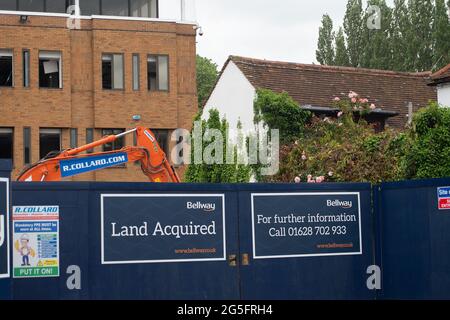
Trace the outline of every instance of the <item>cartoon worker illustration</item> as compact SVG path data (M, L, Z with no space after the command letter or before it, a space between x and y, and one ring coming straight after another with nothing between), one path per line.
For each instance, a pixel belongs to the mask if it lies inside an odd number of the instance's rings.
M30 266L30 263L29 256L34 257L35 253L34 249L29 246L29 244L30 240L28 235L26 234L25 234L20 237L20 244L18 239L15 243L15 248L19 253L22 257L22 265L20 266Z

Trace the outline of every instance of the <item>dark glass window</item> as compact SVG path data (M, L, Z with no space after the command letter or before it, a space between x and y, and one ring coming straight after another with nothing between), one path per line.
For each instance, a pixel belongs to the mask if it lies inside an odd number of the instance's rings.
M148 84L148 90L153 91L169 91L169 57L165 55L150 55L147 60Z
M31 162L31 128L29 127L25 127L23 131L23 135L24 153L24 164L30 164Z
M13 85L13 55L12 50L0 50L0 86L12 87Z
M119 16L129 16L129 12L128 11L129 7L128 0L102 0L102 4L101 8L102 12L102 15Z
M61 54L58 52L41 52L39 55L39 83L41 88L62 88L61 77Z
M140 87L140 70L139 55L137 54L133 54L132 58L133 82L133 90L137 91Z
M79 0L79 2L81 14L82 15L90 16L91 15L100 15L100 0Z
M93 128L90 128L86 129L86 144L89 144L93 142L94 138L94 130ZM87 149L87 153L92 153L93 151L93 149L89 149L88 151Z
M70 4L70 1L66 0L46 0L45 7L46 12L62 13L66 13L67 12L67 8Z
M158 5L157 0L130 0L130 11L131 9L130 15L134 17L144 17L157 18L158 16L158 12L157 14L158 9Z
M19 8L18 6L19 11L25 11L40 12L44 12L44 0L19 0Z
M124 73L123 54L104 54L102 57L102 79L103 89L124 89Z
M49 153L54 151L59 152L61 149L61 130L59 129L41 129L40 132L40 158L42 159L46 157Z
M168 155L169 149L169 130L161 129L154 129L156 130L152 130L159 145L162 150Z
M16 0L1 0L0 3L0 10L10 10L14 11L17 10L17 4Z
M0 128L0 159L13 159L13 129L11 128Z
M30 51L28 50L23 50L23 86L25 87L29 87L30 85Z
M78 147L78 130L76 128L72 128L71 130L70 128L70 148L74 149Z
M124 145L124 137L121 137L113 142L103 145L103 151L106 152L123 149ZM123 129L103 129L102 132L102 136L118 135L126 131Z

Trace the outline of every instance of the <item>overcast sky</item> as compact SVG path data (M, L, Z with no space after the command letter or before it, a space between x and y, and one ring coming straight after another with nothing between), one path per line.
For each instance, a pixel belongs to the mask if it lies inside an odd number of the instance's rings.
M241 55L255 58L308 63L316 62L315 55L319 28L323 14L328 13L332 18L336 28L342 23L346 8L347 0L207 0L186 0L187 4L188 18L196 20L203 27L204 37L198 37L197 51L201 55L211 58L221 67L229 55ZM179 0L162 0L161 5L161 17L179 16Z

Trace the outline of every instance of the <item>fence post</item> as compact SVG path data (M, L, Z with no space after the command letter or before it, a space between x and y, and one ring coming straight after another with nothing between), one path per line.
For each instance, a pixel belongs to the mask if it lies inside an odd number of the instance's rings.
M10 231L10 221L9 219L10 215L9 211L11 202L10 201L11 197L10 188L10 179L12 167L12 164L10 160L0 160L0 300L9 300L12 298L11 291L10 258Z

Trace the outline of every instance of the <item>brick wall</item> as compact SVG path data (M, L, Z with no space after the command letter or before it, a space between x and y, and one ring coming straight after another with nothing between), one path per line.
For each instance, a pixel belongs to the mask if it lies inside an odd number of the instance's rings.
M86 143L86 128L96 128L94 139L101 138L101 129L107 128L130 129L140 125L155 129L167 129L172 130L179 127L189 129L197 108L195 63L196 47L195 31L192 25L167 22L159 22L95 19L82 21L81 30L68 30L65 17L30 16L27 24L20 24L18 15L0 15L0 49L14 49L14 88L0 88L0 127L14 127L14 178L24 168L23 157L23 127L32 127L32 162L39 161L39 128L62 128L62 148L70 148L70 128L78 128L78 145ZM61 51L62 57L63 89L39 89L38 66L39 50ZM102 90L101 53L120 53L124 55L125 90ZM169 55L169 70L170 88L169 92L148 92L147 87L147 54L162 54ZM122 181L146 181L138 165L130 164L125 168L115 168L78 176L73 180ZM31 53L30 62L30 70L31 84L30 88L23 88L22 49L29 49ZM132 56L135 52L140 56L140 91L132 91ZM132 121L132 115L141 114L142 120L137 123ZM133 145L133 137L126 137L126 145Z

